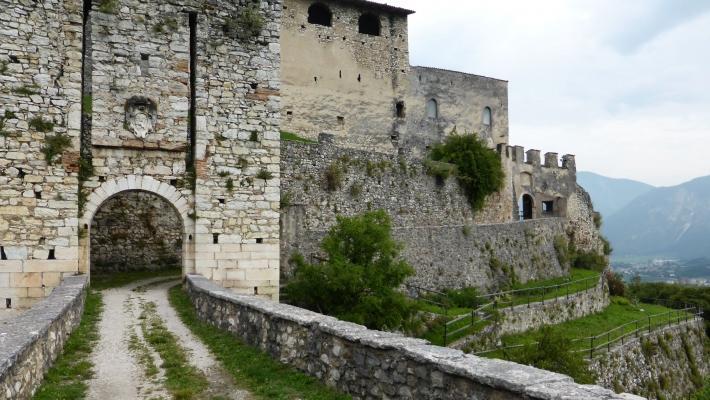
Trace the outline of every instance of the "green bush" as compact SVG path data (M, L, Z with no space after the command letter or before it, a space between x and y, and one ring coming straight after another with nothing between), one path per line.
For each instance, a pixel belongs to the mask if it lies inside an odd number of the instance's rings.
M265 24L265 19L260 15L258 4L252 3L243 8L239 14L235 16L227 18L223 26L223 30L226 35L232 38L238 39L243 41L259 35Z
M572 353L572 342L552 327L546 326L541 329L536 339L538 344L524 347L508 354L509 359L516 362L534 366L539 368L564 374L571 376L577 383L584 384L589 384L594 383L593 377L580 353Z
M429 155L429 164L432 165L431 161L439 163L454 164L455 168L449 168L447 173L454 174L474 210L479 210L483 207L486 197L502 188L505 176L498 153L488 148L483 141L473 134L459 135L454 133L442 143L433 147ZM440 166L434 174L446 174L441 168L442 164L433 164Z
M570 263L569 244L565 236L561 235L557 235L554 239L553 245L556 252L558 261L561 266L565 267Z
M264 168L263 168L257 173L256 178L264 180L269 180L274 178L273 173Z
M322 241L321 246L327 256L325 261L313 264L307 263L300 254L292 258L296 265L294 277L286 286L286 291L289 301L296 305L353 322L363 324L372 329L400 329L411 316L413 309L411 302L401 293L396 290L407 277L413 275L413 269L398 257L401 245L391 238L390 218L383 210L363 214L355 217L337 217L337 223Z
M31 128L38 132L45 133L52 131L54 127L54 123L50 121L46 121L38 116L31 119L28 123L30 128Z

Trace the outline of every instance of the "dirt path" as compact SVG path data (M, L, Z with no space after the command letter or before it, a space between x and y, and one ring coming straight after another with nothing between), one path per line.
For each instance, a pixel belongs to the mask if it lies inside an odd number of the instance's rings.
M199 399L217 399L244 400L252 398L249 393L236 387L231 377L223 369L210 353L203 343L198 340L180 320L175 311L169 304L167 290L178 282L177 280L167 281L163 278L158 278L103 291L104 309L99 329L100 337L98 345L92 355L95 375L88 383L89 387L88 400L121 399L137 399L141 400L170 399L171 397L163 386L164 374L160 357L143 338L139 317L146 304L155 303L158 316L162 319L169 331L177 337L179 343L189 354L190 363L201 371L210 383L208 389L199 395ZM151 371L150 364L158 368Z

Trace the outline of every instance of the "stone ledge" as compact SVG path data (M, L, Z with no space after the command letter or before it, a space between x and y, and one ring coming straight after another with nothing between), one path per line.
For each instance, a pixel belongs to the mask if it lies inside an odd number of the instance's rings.
M80 321L88 282L87 276L72 276L64 279L61 285L54 289L50 295L25 312L13 318L0 322L0 399L29 398L40 384L45 372L50 368L56 358L62 351L65 341Z
M642 399L636 396L615 394L611 391L597 386L576 384L567 376L502 360L486 359L465 354L457 350L430 345L424 340L410 338L394 333L369 330L364 327L296 307L231 293L200 275L188 275L186 281L189 294L201 318L224 329L228 329L249 343L263 348L273 356L325 381L343 391L365 398L377 398L380 386L394 394L387 393L389 398L423 398L451 399L469 398L467 391L497 396L502 399ZM398 380L392 366L397 363L414 366L416 380ZM358 364L357 354L366 354L367 364L390 365L389 370L384 367L373 374L367 373L367 369L351 366ZM457 385L458 390L438 391L445 379ZM328 352L329 345L339 349ZM350 350L340 350L341 344ZM378 360L371 361L373 357L382 357ZM299 333L306 336L298 339Z

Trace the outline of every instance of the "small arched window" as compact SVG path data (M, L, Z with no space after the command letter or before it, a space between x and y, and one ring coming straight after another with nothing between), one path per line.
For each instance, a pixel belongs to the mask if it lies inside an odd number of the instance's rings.
M308 12L308 23L325 26L332 26L332 14L329 8L325 4L321 3L314 3L309 7Z
M433 99L429 99L427 102L426 107L426 112L427 118L433 119L437 119L439 115L438 103L437 100Z
M483 109L482 120L482 124L486 126L491 126L492 124L492 112L490 107L486 107Z
M359 21L359 33L375 36L380 36L381 28L380 20L378 16L370 13L365 13L360 16Z

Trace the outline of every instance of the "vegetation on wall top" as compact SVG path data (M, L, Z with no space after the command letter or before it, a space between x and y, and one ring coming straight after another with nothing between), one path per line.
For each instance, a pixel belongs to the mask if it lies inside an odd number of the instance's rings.
M46 143L42 150L45 156L45 159L48 164L52 162L55 156L62 153L71 146L71 138L61 133L59 133L53 136L49 136L45 138Z
M258 4L252 3L243 8L236 16L232 16L226 19L223 28L224 33L229 37L244 41L254 37L258 36L264 27L265 21L260 13Z
M474 210L482 209L487 196L498 191L502 188L505 176L499 155L493 150L487 147L484 142L474 134L467 134L461 135L454 133L442 143L435 146L431 149L427 166L430 173L444 179L450 176L455 176Z

